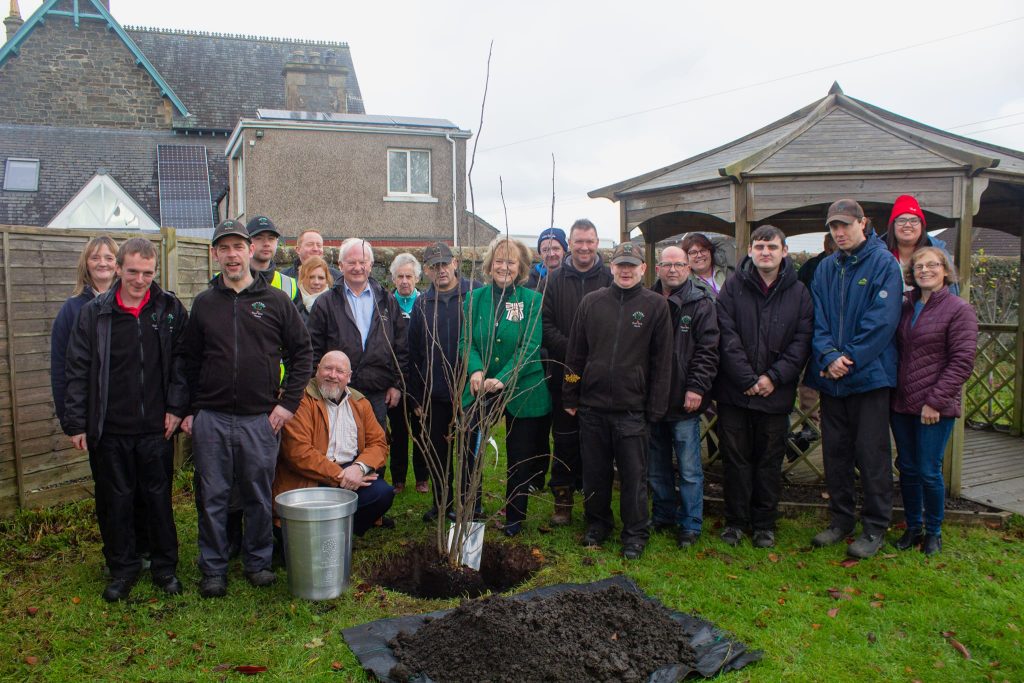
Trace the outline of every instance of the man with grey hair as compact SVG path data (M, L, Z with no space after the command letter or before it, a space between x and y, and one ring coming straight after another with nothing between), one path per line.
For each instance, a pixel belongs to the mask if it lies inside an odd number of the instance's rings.
M342 244L338 253L342 277L330 291L318 297L309 316L308 327L312 341L314 359L318 361L327 351L341 350L350 358L352 366L351 386L361 392L373 407L373 412L382 428L386 423L387 409L396 406L401 399L402 369L407 365L406 324L397 300L372 277L373 255L372 244L360 238L348 238Z

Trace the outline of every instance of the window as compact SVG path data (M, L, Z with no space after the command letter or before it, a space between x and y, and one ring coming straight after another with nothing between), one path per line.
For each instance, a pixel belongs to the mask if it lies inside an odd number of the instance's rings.
M6 164L3 189L11 191L30 191L34 192L38 190L39 166L39 161L34 159L26 159L8 158Z
M390 149L388 153L388 194L392 196L399 195L430 197L431 191L430 150L400 150Z
M101 173L94 176L62 210L51 221L47 227L102 229L158 230L159 226L146 212L118 183L105 173Z

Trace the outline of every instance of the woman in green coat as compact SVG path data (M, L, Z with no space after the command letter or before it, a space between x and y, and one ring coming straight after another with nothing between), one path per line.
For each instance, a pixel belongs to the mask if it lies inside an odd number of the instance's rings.
M468 411L475 410L474 402L492 399L505 404L507 473L505 535L518 535L526 515L531 460L549 454L547 417L551 410L551 403L540 358L540 348L542 339L541 294L521 286L528 279L531 257L528 248L519 241L500 236L490 243L483 259L483 276L489 284L470 293L463 305L469 329L464 327L460 347L468 362L468 380L463 396L463 408ZM477 442L477 434L471 434L470 447Z

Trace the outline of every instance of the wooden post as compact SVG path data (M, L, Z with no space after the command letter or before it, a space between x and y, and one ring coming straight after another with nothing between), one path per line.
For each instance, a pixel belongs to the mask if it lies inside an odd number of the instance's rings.
M178 248L175 228L161 228L161 247L162 254L161 265L162 269L161 278L163 289L173 292L177 291L179 280Z
M961 297L969 302L972 267L971 259L973 234L974 198L974 178L968 177L963 180L961 192L961 215L957 221L958 235L957 264L960 277ZM955 422L950 442L950 447L943 467L947 490L952 497L959 497L961 490L961 480L965 440L964 433L965 421L962 415ZM964 393L962 388L961 393L961 405L964 405Z
M734 218L735 230L734 234L737 263L746 255L749 248L750 236L750 225L748 219L748 202L747 187L745 183L739 182L732 185Z
M653 286L656 274L656 243L647 241L647 237L645 234L645 260L646 264L645 281L645 286L649 288Z
M27 507L27 496L25 491L20 428L19 404L17 386L16 356L12 296L12 287L10 262L11 258L9 232L4 230L2 237L6 319L7 323L7 338L12 425L13 447L17 491L19 507L23 509Z
M627 199L619 199L620 236L620 244L630 240L630 232L627 226L626 205Z

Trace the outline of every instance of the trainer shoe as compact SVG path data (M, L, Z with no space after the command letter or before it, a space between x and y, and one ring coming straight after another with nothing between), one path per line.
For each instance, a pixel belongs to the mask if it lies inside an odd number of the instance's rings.
M204 598L224 597L227 592L227 579L225 575L204 575L199 584L199 593Z
M268 569L262 569L254 572L245 572L245 576L249 583L256 587L266 587L275 583L278 576Z
M850 535L853 530L845 530L831 526L814 536L811 542L814 547L823 547L837 543L842 541Z
M847 555L854 558L861 559L867 559L874 556L884 543L884 535L881 533L872 534L864 532L851 544L847 547Z
M924 534L921 550L926 556L931 556L941 551L942 547L942 538L940 534Z
M903 534L893 545L898 549L902 551L908 550L920 544L924 535L922 529L918 528L907 528Z
M775 546L775 535L773 530L765 529L753 531L752 545L757 548L771 548Z
M739 545L744 536L744 532L740 529L736 527L727 526L720 534L720 539L730 546L735 547Z

